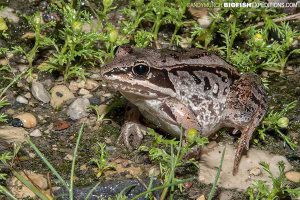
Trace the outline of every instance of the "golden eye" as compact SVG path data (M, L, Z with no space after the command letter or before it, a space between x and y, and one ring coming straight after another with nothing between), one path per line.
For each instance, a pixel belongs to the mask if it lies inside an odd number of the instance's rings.
M141 76L146 76L150 71L150 67L146 65L142 64L139 64L137 65L132 68L132 72L136 75Z

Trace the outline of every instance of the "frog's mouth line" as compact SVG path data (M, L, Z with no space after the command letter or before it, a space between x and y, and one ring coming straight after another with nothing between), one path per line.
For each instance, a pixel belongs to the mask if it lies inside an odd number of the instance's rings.
M122 93L128 94L125 96L132 96L145 98L150 99L155 99L163 97L166 97L166 94L161 93L160 91L154 90L151 88L139 85L137 85L129 84L129 83L117 80L106 80L107 86Z

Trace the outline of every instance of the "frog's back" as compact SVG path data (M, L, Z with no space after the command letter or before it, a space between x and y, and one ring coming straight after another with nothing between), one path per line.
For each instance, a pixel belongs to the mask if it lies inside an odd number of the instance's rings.
M219 128L220 122L222 118L222 114L225 108L227 96L230 91L230 87L240 76L237 70L219 57L204 50L196 49L192 49L188 50L172 51L161 52L162 62L165 55L166 60L165 65L168 69L168 74L169 78L173 84L179 100L186 103L195 114L199 122L203 126L203 135L208 135L215 131Z

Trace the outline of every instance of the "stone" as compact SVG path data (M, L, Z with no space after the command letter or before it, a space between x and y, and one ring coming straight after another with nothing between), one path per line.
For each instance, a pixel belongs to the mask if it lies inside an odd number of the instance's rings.
M19 127L21 126L27 128L32 128L36 127L37 123L37 119L36 118L33 114L25 112L26 113L23 113L13 116L12 125L15 126ZM21 121L21 125L15 124L15 122L20 123L16 120L20 120Z
M77 98L69 107L67 113L69 117L73 120L81 119L82 118L88 116L88 107L90 104L89 100L86 98Z
M32 84L31 91L33 96L38 100L44 103L49 103L51 98L50 99L50 94L48 92L44 87L42 83L35 81L33 81Z
M69 83L69 87L68 88L73 92L75 92L79 89L78 84L76 81L72 81Z
M272 185L272 181L269 176L267 172L264 171L259 163L263 161L267 161L270 166L270 170L276 178L279 175L278 162L282 160L285 164L285 168L288 172L292 167L291 165L284 156L269 153L269 152L252 148L247 152L247 156L243 156L239 164L239 168L237 173L234 177L232 174L233 164L236 149L232 145L226 144L225 146L220 144L210 151L205 153L201 157L201 161L199 164L199 173L198 180L202 183L207 184L211 184L213 183L220 163L222 152L226 145L226 150L218 184L218 186L227 189L236 189L240 191L244 191L255 181L259 180L266 181L266 184L270 186ZM261 174L258 176L249 176L249 171L255 168L259 168L261 170Z
M97 89L99 87L99 83L96 81L89 79L87 79L85 83L85 89L93 91Z
M30 136L34 137L38 137L42 136L42 132L38 129L36 129L30 133Z
M293 182L298 183L300 182L300 172L292 171L290 171L285 174L285 175L288 180Z
M1 126L0 129L0 140L7 143L14 143L18 144L22 143L26 141L26 136L29 135L27 131L25 129L17 127L7 126Z
M24 104L28 104L28 100L24 97L19 95L19 96L16 97L16 101L19 103Z
M8 7L4 7L4 8L0 10L0 17L5 18L14 23L18 23L19 21L19 17L14 13L14 9Z
M31 198L35 198L36 196L33 191L32 191L20 182L16 177L13 177L8 180L8 187L9 189L16 198L20 199ZM25 171L17 172L26 179L33 183L35 186L42 190L42 191L47 189L48 187L48 183L46 178L41 174L36 173L28 170L23 170Z
M98 97L91 97L93 98L89 98L90 104L93 105L100 105L101 103L101 99Z
M205 196L204 195L202 195L200 196L195 200L205 200Z
M73 160L73 156L71 154L67 154L64 158L65 160L72 161Z
M50 103L52 107L56 109L57 108L61 107L63 103L71 99L75 98L74 94L64 85L55 85L51 90L51 98Z
M256 167L252 169L249 171L250 176L251 175L257 176L261 174L261 169L258 167Z
M53 128L55 131L59 131L64 130L70 127L71 125L68 121L62 120L57 120L59 121L55 121L53 124Z
M81 94L81 96L90 94L90 93L87 89L81 88L78 93L80 96Z

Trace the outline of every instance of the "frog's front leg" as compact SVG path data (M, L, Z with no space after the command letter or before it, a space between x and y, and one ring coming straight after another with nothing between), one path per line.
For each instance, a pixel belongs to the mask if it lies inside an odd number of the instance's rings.
M140 124L139 120L140 116L140 112L136 106L132 104L128 104L126 109L125 118L125 122L121 128L121 133L118 139L118 143L124 143L127 148L127 149L131 150L135 149L139 147L146 131L146 127L141 124Z
M241 76L239 80L235 81L233 85L230 88L230 92L227 98L225 114L225 125L229 127L234 127L235 129L234 133L238 131L235 130L240 130L242 133L238 146L235 157L234 163L233 174L237 173L240 160L244 151L249 149L249 143L253 133L261 121L265 114L267 109L267 96L265 92L259 76L255 74L251 73L246 73Z

